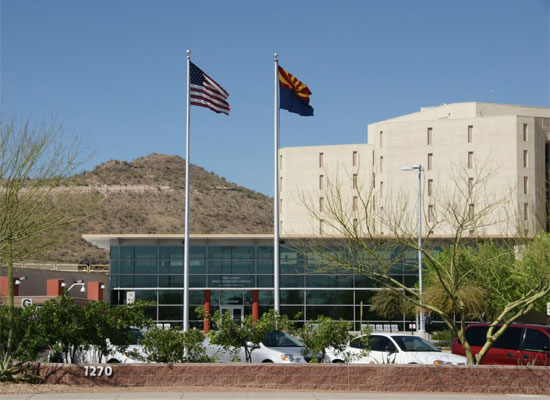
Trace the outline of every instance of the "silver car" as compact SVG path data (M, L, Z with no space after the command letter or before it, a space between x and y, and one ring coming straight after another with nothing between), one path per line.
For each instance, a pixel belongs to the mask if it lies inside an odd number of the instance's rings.
M306 360L302 353L304 348L304 344L284 331L273 331L265 337L263 341L256 346L251 343L247 343L247 347L252 348L251 355L251 361L254 363L305 363ZM208 338L204 342L208 355L216 358L221 362L233 362L233 352L224 349L218 345L211 344ZM240 349L237 355L237 361L246 362L245 350L243 345Z

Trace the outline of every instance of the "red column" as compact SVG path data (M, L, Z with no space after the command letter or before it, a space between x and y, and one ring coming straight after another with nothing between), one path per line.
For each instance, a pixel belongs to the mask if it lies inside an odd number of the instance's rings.
M88 300L99 301L103 301L103 289L102 287L103 283L101 282L88 282L87 286L87 298Z
M9 296L9 281L7 276L0 276L0 296ZM14 296L18 296L18 292L19 286L14 284ZM15 284L15 281L19 278L17 277L13 277L13 281Z
M252 297L253 297L252 302L252 312L253 320L256 321L259 319L259 291L257 290L253 290Z
M211 291L209 290L204 290L204 309L206 314L210 315L211 309ZM203 324L203 330L205 334L209 332L210 328L210 326L208 318L205 318Z
M63 288L61 285L61 283L65 282L61 279L48 279L47 282L47 289L46 296L57 296L63 294Z

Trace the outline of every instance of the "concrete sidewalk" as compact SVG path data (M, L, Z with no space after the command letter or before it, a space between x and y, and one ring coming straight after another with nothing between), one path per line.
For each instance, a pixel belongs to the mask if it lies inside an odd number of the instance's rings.
M527 399L548 400L550 396L520 395L490 395L474 394L408 393L335 393L325 392L321 393L309 392L242 392L238 393L226 392L159 392L153 393L131 392L123 393L63 393L41 394L22 394L0 395L0 400L126 400L130 399L141 400L171 400L175 399L192 400L215 400L219 399L242 400L361 400L418 400L422 399L433 400L457 400L461 399L478 400L495 400L499 399L512 400Z

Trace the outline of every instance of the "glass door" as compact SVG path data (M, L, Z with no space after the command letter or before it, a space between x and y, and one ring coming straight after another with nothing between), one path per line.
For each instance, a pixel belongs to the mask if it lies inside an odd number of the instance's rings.
M222 314L229 310L234 321L240 323L241 323L244 317L244 306L238 305L220 305L220 310Z

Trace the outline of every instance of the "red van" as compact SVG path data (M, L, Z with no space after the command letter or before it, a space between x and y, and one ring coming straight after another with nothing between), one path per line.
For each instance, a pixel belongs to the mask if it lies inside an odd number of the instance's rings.
M489 350L483 359L481 364L524 365L550 365L550 326L519 324L512 324L497 340ZM465 335L474 355L478 353L486 341L486 334L491 324L473 324L466 327ZM454 342L451 353L465 356L464 348L458 339Z

